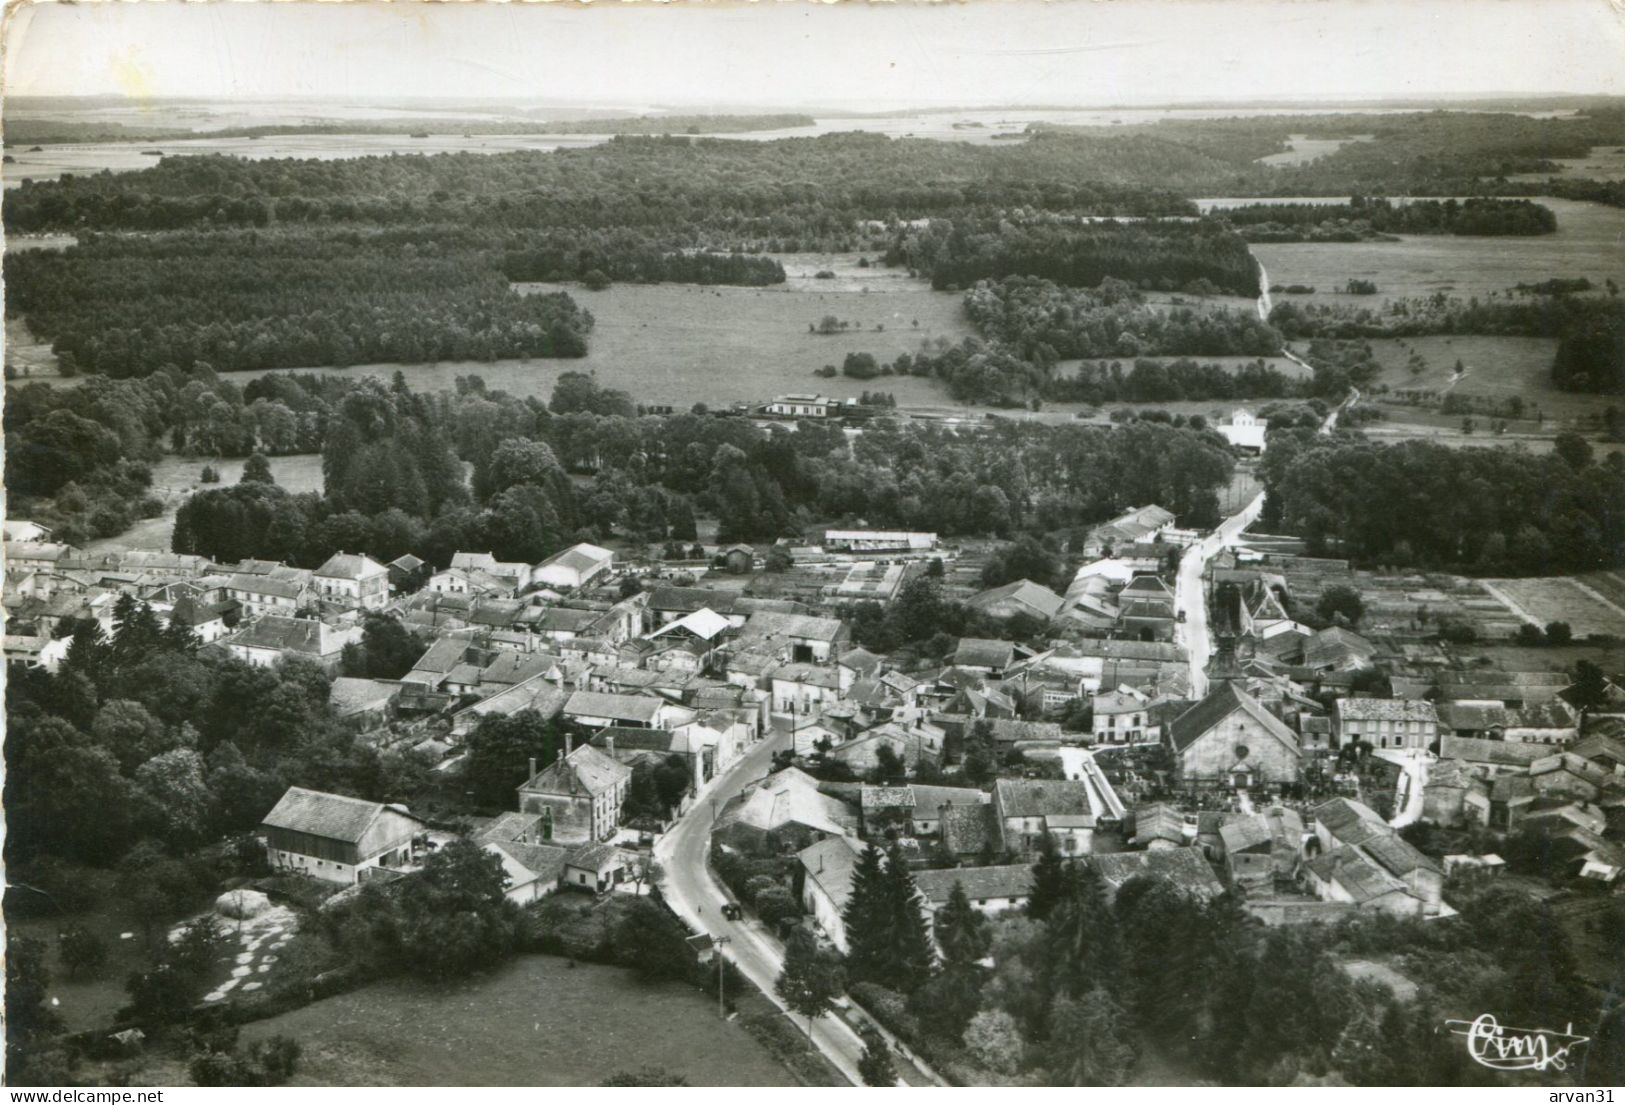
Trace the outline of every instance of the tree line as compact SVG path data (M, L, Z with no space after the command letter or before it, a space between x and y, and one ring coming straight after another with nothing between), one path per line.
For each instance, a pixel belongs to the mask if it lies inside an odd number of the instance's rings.
M1082 221L1064 216L1040 216L1014 222L1007 215L996 220L939 219L903 230L885 254L885 261L929 276L935 289L967 288L980 280L1020 276L1043 278L1068 287L1094 287L1110 276L1144 289L1255 297L1259 294L1258 267L1244 241L1224 224L1210 219L1153 220L1144 222Z
M1263 526L1306 537L1312 555L1343 555L1362 565L1448 569L1472 574L1551 575L1615 568L1625 562L1625 461L1613 453L1599 463L1584 440L1567 434L1554 452L1540 456L1500 449L1455 449L1419 440L1384 446L1356 440L1321 437L1306 429L1274 434L1259 471L1267 492Z
M1557 216L1547 207L1527 200L1475 197L1464 200L1413 200L1397 203L1386 198L1355 196L1346 204L1254 204L1225 208L1220 214L1247 242L1297 242L1301 241L1354 242L1387 235L1534 236L1556 232Z

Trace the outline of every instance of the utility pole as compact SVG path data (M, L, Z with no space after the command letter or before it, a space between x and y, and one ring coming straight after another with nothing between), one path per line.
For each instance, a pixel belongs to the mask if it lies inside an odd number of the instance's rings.
M716 936L712 938L716 948L716 957L718 965L718 989L719 1017L726 1020L726 1012L724 996L725 972L725 957L722 952L722 947L731 942L732 937L724 936Z

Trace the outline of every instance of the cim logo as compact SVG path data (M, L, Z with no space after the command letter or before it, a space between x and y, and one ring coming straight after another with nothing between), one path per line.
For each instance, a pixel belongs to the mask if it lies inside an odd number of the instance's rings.
M1466 1037L1468 1053L1477 1062L1487 1068L1504 1071L1565 1071L1569 1052L1590 1041L1588 1037L1573 1035L1571 1022L1566 1031L1501 1026L1493 1014L1484 1014L1472 1021L1448 1020L1445 1024L1453 1034Z

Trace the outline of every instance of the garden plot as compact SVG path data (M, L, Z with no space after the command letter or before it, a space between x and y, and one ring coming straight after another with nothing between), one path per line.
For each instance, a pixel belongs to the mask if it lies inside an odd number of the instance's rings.
M1595 635L1625 636L1625 605L1598 587L1596 582L1568 577L1484 580L1490 592L1506 599L1523 619L1538 625L1559 621L1568 623L1575 637ZM1617 596L1620 583L1609 580ZM1604 579L1615 573L1600 573Z

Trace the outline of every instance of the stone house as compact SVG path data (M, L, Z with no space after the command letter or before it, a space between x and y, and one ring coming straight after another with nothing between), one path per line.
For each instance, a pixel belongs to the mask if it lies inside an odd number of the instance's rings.
M539 814L542 818L542 840L564 843L580 843L606 840L614 834L621 820L621 808L629 787L632 771L611 756L587 744L568 752L539 773L532 767L528 780L518 788L520 812Z

